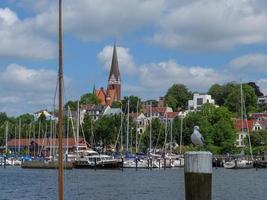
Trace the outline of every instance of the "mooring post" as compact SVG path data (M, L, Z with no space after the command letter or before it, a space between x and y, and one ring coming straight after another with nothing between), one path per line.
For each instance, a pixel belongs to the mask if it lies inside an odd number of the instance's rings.
M186 152L185 155L184 176L185 186L185 200L211 200L212 198L212 153L203 151L199 151L197 152Z
M96 156L94 159L94 170L96 171L97 164L96 160Z
M135 166L137 172L138 164L138 158L136 156L135 161Z
M124 158L123 157L121 158L122 162L122 163L121 167L122 165L121 169L122 173L124 169Z
M4 168L6 168L6 156L4 156Z
M166 170L166 158L164 156L164 170Z
M161 161L162 160L158 159L158 164L159 170L161 167Z
M153 168L153 159L151 157L150 162L150 170L154 169Z
M150 168L150 158L148 158L147 162L148 166L148 171Z

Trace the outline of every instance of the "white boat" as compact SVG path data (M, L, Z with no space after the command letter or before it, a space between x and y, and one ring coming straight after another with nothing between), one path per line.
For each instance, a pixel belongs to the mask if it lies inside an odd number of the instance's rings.
M225 162L224 164L224 168L227 169L246 169L253 168L253 161L251 161L243 159L237 159L239 160L234 160Z
M136 164L136 159L126 159L128 160L124 160L123 165L124 168L137 168L135 167L140 168L148 168L148 161L143 159L137 159L137 167Z
M111 156L107 155L99 154L98 152L91 150L87 150L89 151L84 152L83 151L84 155L78 158L73 163L73 167L76 168L89 168L108 169L112 169L121 168L122 166L122 160L120 159L116 159Z

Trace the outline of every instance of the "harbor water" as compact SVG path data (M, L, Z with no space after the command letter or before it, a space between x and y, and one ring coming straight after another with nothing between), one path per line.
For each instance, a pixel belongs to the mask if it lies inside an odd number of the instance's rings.
M118 170L100 170L96 171L92 170L64 170L64 199L69 200L136 200L184 200L184 172L182 167L178 169L174 169L158 170L154 169L150 171L145 169L136 171L131 169L125 169L123 172ZM0 200L9 200L18 199L22 200L57 199L57 170L44 170L22 169L18 167L8 167L5 169L0 167ZM213 200L267 200L267 170L263 169L255 170L256 169L238 170L228 170L220 168L213 170Z

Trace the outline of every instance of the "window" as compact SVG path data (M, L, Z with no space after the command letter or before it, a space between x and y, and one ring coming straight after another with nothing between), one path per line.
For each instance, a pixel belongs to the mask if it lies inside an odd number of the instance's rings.
M202 105L203 103L203 99L201 98L197 98L197 105Z

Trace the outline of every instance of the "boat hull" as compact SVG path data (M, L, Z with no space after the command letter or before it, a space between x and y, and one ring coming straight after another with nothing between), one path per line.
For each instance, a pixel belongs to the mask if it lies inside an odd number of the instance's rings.
M58 162L56 161L51 161L47 162L41 161L25 161L21 164L21 168L28 169L26 168L35 169L58 169ZM72 169L73 167L71 162L63 162L63 168L66 169Z

